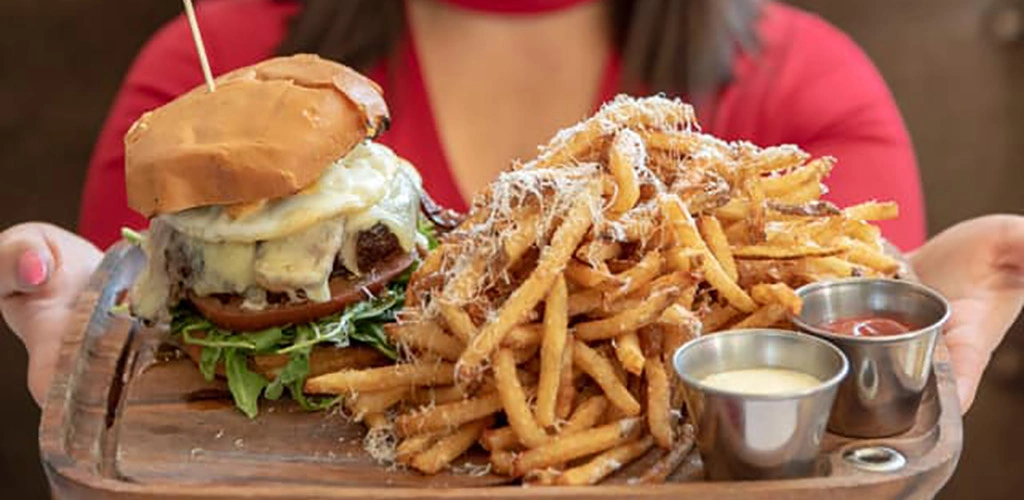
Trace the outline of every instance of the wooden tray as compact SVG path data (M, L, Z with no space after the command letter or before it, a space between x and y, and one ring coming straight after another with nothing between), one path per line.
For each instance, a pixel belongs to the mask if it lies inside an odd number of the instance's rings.
M961 450L962 431L952 372L944 342L937 347L934 370L915 428L900 436L868 441L826 435L816 477L795 480L719 483L703 482L696 452L663 486L633 486L626 482L631 473L657 457L654 453L599 487L520 487L494 475L446 474L430 477L406 470L388 470L378 465L362 450L360 425L347 423L342 415L304 412L289 401L263 403L260 416L251 421L235 410L223 384L205 382L192 363L161 343L161 331L137 326L130 320L107 313L143 265L143 256L135 247L117 246L108 253L75 308L81 326L68 333L61 348L60 367L44 408L40 433L41 455L56 498L172 498L195 499L248 497L261 499L334 498L532 498L615 499L619 498L816 499L825 494L832 498L931 498L951 476ZM843 459L844 452L866 445L886 445L905 454L908 465L895 472L865 472Z

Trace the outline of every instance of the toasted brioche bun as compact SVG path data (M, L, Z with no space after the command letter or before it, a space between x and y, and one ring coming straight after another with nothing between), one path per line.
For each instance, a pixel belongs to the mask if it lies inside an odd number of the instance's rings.
M359 143L387 128L388 111L379 86L350 68L309 54L272 59L219 76L215 93L202 86L139 118L125 137L126 184L129 207L148 217L200 206L245 204L292 195L313 183L325 169Z

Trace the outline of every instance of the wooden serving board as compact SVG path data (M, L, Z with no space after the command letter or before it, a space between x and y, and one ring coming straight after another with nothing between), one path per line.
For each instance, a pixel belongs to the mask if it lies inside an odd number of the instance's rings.
M229 393L221 382L205 382L191 362L163 344L161 330L146 328L108 312L141 269L144 258L136 248L122 245L110 250L75 307L79 327L66 334L60 353L60 369L49 392L41 423L40 442L42 458L55 498L165 498L200 499L245 497L263 499L329 498L334 499L399 498L533 498L612 499L627 498L778 499L857 498L931 498L950 477L960 454L962 439L961 418L946 347L941 341L936 351L934 373L914 428L898 437L858 441L827 434L816 477L795 480L715 483L702 481L699 458L695 451L665 485L630 485L627 478L658 457L655 452L598 487L522 487L497 476L450 473L427 477L409 470L389 470L375 463L362 447L362 427L335 413L307 413L289 401L262 402L260 417L251 421L234 409ZM866 472L852 466L842 457L846 451L866 445L886 445L905 454L908 465L895 472ZM483 462L483 455L456 462Z

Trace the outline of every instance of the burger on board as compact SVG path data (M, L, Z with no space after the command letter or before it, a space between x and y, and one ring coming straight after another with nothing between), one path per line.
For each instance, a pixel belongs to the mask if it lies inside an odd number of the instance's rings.
M421 229L422 182L412 165L372 139L388 127L388 111L378 85L348 67L307 54L273 59L221 76L213 93L200 87L141 117L125 137L128 205L150 219L150 229L141 244L148 263L129 294L133 315L152 322L171 321L171 330L209 379L218 371L226 375L237 406L253 417L260 394L275 400L285 388L304 406L316 406L300 392L316 347L343 348L362 342L393 358L396 354L381 329L402 304L405 278L429 243ZM261 356L288 360L280 363L259 363Z

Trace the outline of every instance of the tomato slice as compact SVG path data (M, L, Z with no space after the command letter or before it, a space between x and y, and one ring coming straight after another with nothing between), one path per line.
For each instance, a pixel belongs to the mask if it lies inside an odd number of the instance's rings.
M232 296L226 299L213 296L199 297L195 295L188 297L200 314L214 324L222 328L234 331L254 331L287 324L297 324L309 322L339 312L349 305L367 298L367 293L376 293L411 266L415 257L411 254L400 254L378 264L372 271L361 276L348 278L338 277L331 278L329 285L332 296L330 300L323 302L310 301L299 303L269 304L262 310L242 309L242 297Z

